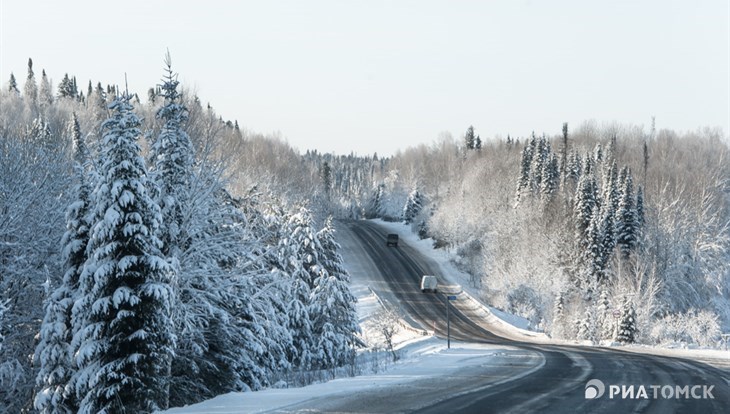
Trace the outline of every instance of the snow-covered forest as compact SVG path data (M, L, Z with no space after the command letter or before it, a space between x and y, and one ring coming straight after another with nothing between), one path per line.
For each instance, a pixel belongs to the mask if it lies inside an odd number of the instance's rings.
M79 86L74 76L65 75L57 85L29 59L27 77L19 82L12 73L0 95L0 412L121 412L146 412L198 402L229 391L261 389L286 374L339 367L353 362L359 328L332 221L311 195L319 185L318 172L310 173L296 152L280 139L245 133L236 122L225 121L179 84L168 54L160 84L149 89L144 103L124 86L88 82L88 90Z
M341 211L361 212L364 216L411 223L413 231L435 240L435 246L451 250L459 267L471 275L471 282L486 303L529 319L533 327L560 338L597 341L612 340L650 344L679 343L716 347L730 327L730 153L723 131L707 129L684 133L656 129L652 119L649 127L587 122L572 130L565 123L556 135L482 139L471 126L457 139L445 133L433 144L409 148L388 159L357 159L324 156L320 162L331 170L331 197ZM358 177L372 179L363 186Z

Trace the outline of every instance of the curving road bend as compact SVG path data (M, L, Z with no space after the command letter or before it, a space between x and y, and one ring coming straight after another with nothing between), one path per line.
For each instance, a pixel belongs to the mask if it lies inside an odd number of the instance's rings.
M515 363L479 364L457 375L446 373L442 381L417 383L405 387L330 398L326 401L311 400L279 412L413 412L438 414L447 413L696 413L730 413L730 369L698 361L605 348L537 344L508 338L502 331L470 313L451 307L451 338L456 341L497 344L516 348L515 354L523 358L514 358ZM373 288L384 300L396 306L411 323L429 331L433 330L438 337L446 338L444 293L424 294L419 289L420 277L425 274L439 275L440 267L401 240L397 248L386 247L386 230L375 223L367 221L340 222L338 229L352 245L344 246L349 254L369 256L370 271L379 273L380 277ZM662 398L662 388L656 388L658 398L654 398L652 385L674 389L678 386L707 385L713 398ZM586 382L591 379L600 379L605 385L605 394L595 399L585 399ZM609 399L610 385L633 386L634 398L621 398L621 392ZM638 394L642 384L648 398ZM702 395L701 388L695 388L695 395Z

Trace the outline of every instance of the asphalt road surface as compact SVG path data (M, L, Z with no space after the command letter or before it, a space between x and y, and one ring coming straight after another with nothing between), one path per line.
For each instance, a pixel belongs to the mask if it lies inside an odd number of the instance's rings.
M411 412L440 414L445 413L653 413L730 413L730 371L727 367L711 365L705 362L596 347L545 345L517 341L497 335L485 322L452 306L451 313L451 339L457 341L499 344L516 348L514 362L494 365L478 365L438 381L417 382L407 387L344 396L323 401L315 399L294 407L288 407L287 412L337 412L382 413ZM424 329L433 330L437 336L446 338L445 293L421 293L419 283L422 275L440 273L438 265L420 254L401 239L398 247L386 247L386 230L373 222L353 221L340 224L341 232L348 232L350 242L355 241L358 254L368 255L383 281L375 289L379 295L399 309L406 318ZM590 399L585 398L586 384L590 379L599 379L604 385L604 394L598 398ZM624 388L610 399L612 385ZM712 396L703 394L703 385ZM678 385L682 394L676 399ZM641 393L642 385L647 398ZM633 399L630 393L633 384Z

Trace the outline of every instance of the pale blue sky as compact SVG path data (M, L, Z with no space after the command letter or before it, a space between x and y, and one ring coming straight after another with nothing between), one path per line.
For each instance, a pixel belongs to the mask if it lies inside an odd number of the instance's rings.
M75 75L85 91L88 80L122 84L126 71L131 89L142 95L161 78L164 49L169 48L181 80L192 87L226 119L237 119L244 128L263 133L278 132L299 150L314 148L324 151L390 154L411 145L433 142L443 130L459 137L471 123L484 138L499 135L525 136L533 132L559 133L563 121L575 126L588 119L648 125L654 115L659 128L689 130L716 125L730 132L730 8L728 0L662 1L334 1L103 1L79 0L48 1L0 0L0 79L5 86L11 70L23 84L28 56L33 58L37 74L44 67L56 86L65 72Z

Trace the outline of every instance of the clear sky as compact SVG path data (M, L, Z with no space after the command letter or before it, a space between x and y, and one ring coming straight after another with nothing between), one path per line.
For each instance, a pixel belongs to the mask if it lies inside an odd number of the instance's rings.
M482 137L525 136L532 132L559 133L563 121L575 126L588 119L648 126L655 115L658 128L689 130L716 125L730 132L730 8L728 0L496 1L345 1L126 0L113 2L85 0L42 1L0 0L0 79L5 86L12 70L22 87L28 58L32 57L37 75L44 67L56 86L65 72L75 76L85 91L88 81L123 84L126 71L131 89L146 97L146 90L161 79L165 49L169 48L179 78L226 119L237 119L245 129L266 133L277 132L300 150L314 148L324 151L390 154L409 146L432 142L445 130L459 138L471 123Z

